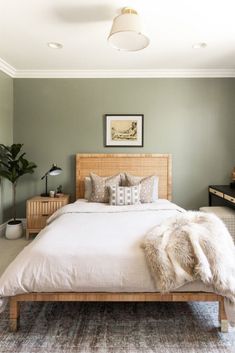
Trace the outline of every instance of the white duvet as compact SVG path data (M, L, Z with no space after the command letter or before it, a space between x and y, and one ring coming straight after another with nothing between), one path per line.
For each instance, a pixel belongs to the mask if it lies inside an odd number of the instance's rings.
M49 218L47 227L43 229L33 242L26 246L5 271L0 278L0 297L6 297L29 292L152 292L157 290L151 277L141 245L144 236L151 228L165 219L185 210L166 200L159 200L155 203L130 206L110 206L105 204L89 203L84 200L79 200L74 203L63 207ZM212 291L212 288L207 287L200 282L196 281L181 287L181 291Z

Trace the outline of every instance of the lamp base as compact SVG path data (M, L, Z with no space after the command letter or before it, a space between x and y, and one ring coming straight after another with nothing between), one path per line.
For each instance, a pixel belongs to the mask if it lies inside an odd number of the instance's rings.
M234 181L230 183L230 187L233 189L235 189L235 181Z
M39 196L44 197L49 197L49 194L47 193L43 193Z

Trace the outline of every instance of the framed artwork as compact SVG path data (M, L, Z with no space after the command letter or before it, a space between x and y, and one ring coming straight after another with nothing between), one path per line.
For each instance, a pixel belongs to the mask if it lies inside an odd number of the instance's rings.
M144 123L144 114L126 114L122 115L114 114L105 114L105 147L143 147Z

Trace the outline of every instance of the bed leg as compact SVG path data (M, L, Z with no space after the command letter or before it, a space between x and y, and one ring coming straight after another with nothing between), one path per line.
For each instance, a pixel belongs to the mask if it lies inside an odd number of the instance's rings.
M20 314L20 303L13 297L11 298L10 299L10 318L9 316L10 331L15 332L17 331L19 322Z
M221 327L221 332L225 333L228 332L228 322L225 310L224 302L224 298L222 298L219 302L219 319Z

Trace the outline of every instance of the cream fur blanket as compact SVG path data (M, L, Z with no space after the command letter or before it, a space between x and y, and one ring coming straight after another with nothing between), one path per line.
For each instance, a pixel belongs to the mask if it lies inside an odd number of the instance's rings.
M173 291L188 282L199 279L204 283L213 286L216 292L228 298L231 302L235 303L235 247L232 239L224 223L217 217L211 214L190 211L172 218L153 228L147 235L143 244L147 260L157 287L163 292Z

